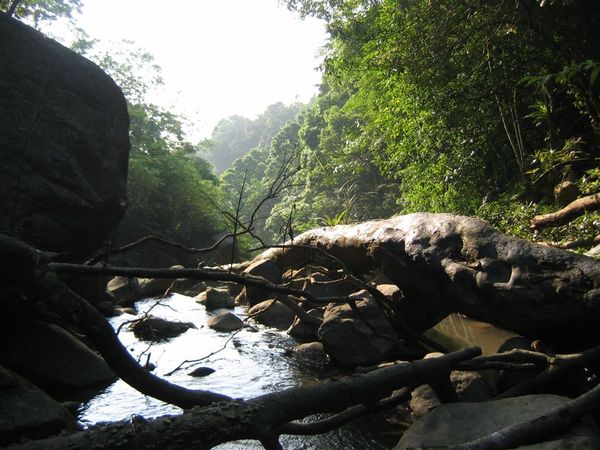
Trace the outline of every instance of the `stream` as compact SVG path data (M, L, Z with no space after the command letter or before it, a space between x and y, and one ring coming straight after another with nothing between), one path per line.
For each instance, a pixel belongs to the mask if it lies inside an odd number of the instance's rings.
M204 325L212 313L206 311L204 306L195 302L194 298L175 294L157 304L157 299L146 299L137 303L138 315L123 314L111 319L111 323L116 330L126 322L142 316L148 309L153 308L150 314L167 319L193 323L197 328L188 330L178 337L152 344L137 339L125 324L119 333L120 340L143 365L150 354L150 362L156 365L155 373L171 382L193 389L209 390L237 398L249 398L270 392L317 382L324 375L322 368L312 367L288 352L296 343L286 333L263 327L252 322L252 327L245 328L234 334L215 331ZM85 403L80 410L79 420L84 426L100 422L130 419L134 414L148 418L181 412L179 408L143 395L119 380ZM319 436L281 436L281 442L285 449L320 449L375 450L389 448L398 437L384 439L386 430L381 428L383 420L377 415L359 421L355 421L337 430ZM262 449L258 441L237 441L218 446L217 449ZM200 366L213 368L215 372L205 377L195 378L186 374ZM202 358L215 353L196 364L191 364L169 376L164 376L184 361ZM235 314L242 319L246 318L244 307L236 307Z

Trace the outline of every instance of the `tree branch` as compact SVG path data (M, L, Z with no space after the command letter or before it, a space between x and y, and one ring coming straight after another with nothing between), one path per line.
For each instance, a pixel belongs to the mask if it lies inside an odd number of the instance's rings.
M125 245L118 248L103 252L86 261L85 265L93 265L106 258L107 257L120 253L126 252L151 242L157 242L180 250L189 254L194 254L207 253L216 250L226 239L247 233L247 231L243 231L239 233L227 233L210 246L202 248L187 247L181 244L157 235L147 235L134 242Z
M234 282L246 286L259 287L268 289L275 293L304 298L315 303L342 302L347 301L347 297L317 297L305 291L277 285L261 277L246 274L242 275L218 269L205 268L201 269L179 269L173 268L157 269L115 267L102 267L63 263L53 263L49 264L51 270L59 274L63 273L83 275L104 275L134 277L161 278L166 279L185 278L202 280ZM289 301L282 298L280 301L293 310L301 319L313 324L321 323L318 319L302 312Z
M550 227L557 227L568 223L587 212L591 212L600 209L600 194L595 194L577 199L567 205L563 208L553 213L535 216L532 220L531 227L533 229L538 229Z
M558 355L555 357L549 357L549 364L544 370L534 377L519 384L495 397L497 399L505 398L538 392L542 387L547 385L560 379L575 369L584 367L591 364L597 365L600 360L600 345L578 354L562 355Z
M280 427L294 420L298 420L313 414L342 411L356 405L363 405L369 409L375 409L388 401L379 402L401 387L433 381L440 371L447 371L460 362L480 354L481 350L475 346L438 357L383 368L364 374L316 385L289 389L260 396L244 402L220 402L204 408L197 408L178 416L168 416L147 420L137 419L134 430L130 421L115 422L70 435L29 442L23 445L22 449L71 449L106 448L117 449L142 447L151 444L154 448L173 449L188 447L207 449L224 442L245 438L254 439L267 439L274 446L273 436L278 436Z
M466 443L445 447L451 450L500 449L506 449L519 447L523 445L542 441L568 429L584 416L597 411L600 405L600 385L597 386L579 397L549 411L544 412L526 421L509 426L483 437Z
M410 400L413 387L409 386L401 389L389 397L379 401L375 406L368 407L365 405L359 405L351 407L341 412L321 420L313 422L291 422L281 427L277 430L280 434L303 435L314 435L328 432L338 428L360 417L392 408Z

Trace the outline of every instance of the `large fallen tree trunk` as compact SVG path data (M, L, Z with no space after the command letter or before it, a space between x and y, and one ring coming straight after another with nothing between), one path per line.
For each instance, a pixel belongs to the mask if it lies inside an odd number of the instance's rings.
M420 213L357 224L315 229L302 234L285 246L270 249L257 257L271 260L284 267L299 267L316 258L324 259L319 248L340 259L356 274L380 269L402 289L404 296L398 306L398 312L407 324L420 331L428 329L450 313L459 312L478 319L499 325L523 335L535 338L574 343L600 343L597 325L600 320L600 262L591 258L504 235L481 220L456 215Z
M36 441L23 445L28 449L84 449L93 448L126 449L130 448L163 449L197 448L207 449L224 442L245 438L259 439L265 443L271 438L274 443L281 432L278 428L294 420L318 413L339 412L356 405L364 404L368 407L377 408L379 401L391 395L393 391L402 387L436 381L441 374L448 373L451 368L479 354L480 348L471 347L443 356L387 367L368 373L312 386L290 389L263 395L244 402L220 402L204 408L195 408L185 414L148 420L141 418L101 425L84 432Z
M443 214L416 214L380 221L310 231L295 239L294 245L270 250L261 255L283 266L299 266L323 258L358 273L381 269L403 289L404 297L393 311L415 328L426 329L449 312L458 311L537 337L566 336L577 331L595 340L594 326L599 317L600 263L592 259L504 236L477 219ZM219 442L246 437L260 439L268 449L280 448L276 437L286 431L303 431L301 425L289 422L317 412L335 412L346 409L341 415L332 418L331 423L394 403L393 388L429 382L434 386L450 367L475 354L451 354L440 367L421 361L360 378L265 395L245 402L233 402L218 393L185 390L143 372L120 345L102 318L82 299L73 294L56 279L56 272L96 274L114 271L129 275L147 275L167 278L183 276L200 279L224 279L250 286L262 286L284 294L295 294L315 303L323 300L308 293L270 283L261 278L218 270L175 269L164 270L101 268L51 263L53 255L42 253L10 238L0 238L0 251L6 258L0 259L1 277L22 287L26 296L46 304L63 317L79 325L117 373L142 392L181 406L209 405L189 415L147 421L141 420L104 426L90 432L43 442L36 448L88 448L96 442L107 440L109 448L137 448L142 441L163 448L179 448L182 441L205 449Z

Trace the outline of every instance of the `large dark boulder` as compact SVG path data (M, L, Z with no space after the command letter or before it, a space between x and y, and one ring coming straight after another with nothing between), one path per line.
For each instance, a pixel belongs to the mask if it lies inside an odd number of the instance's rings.
M551 409L562 405L570 399L553 395L542 394L524 396L477 403L448 403L442 405L419 420L406 431L394 450L401 450L411 448L445 448L452 445L459 445L485 436L508 426L531 419ZM518 448L532 450L568 449L600 449L600 435L595 425L584 419L568 431L556 436L547 436L546 442Z
M122 217L127 203L126 184L130 143L128 135L129 123L126 102L121 91L111 78L93 63L18 21L0 13L0 136L0 231L18 237L40 249L68 253L69 260L80 260L97 250Z
M361 223L314 229L295 237L291 247L269 249L256 257L256 261L270 260L284 270L312 263L315 253L310 247L317 247L342 260L354 274L382 272L402 291L402 300L395 303L397 314L407 325L421 332L426 331L453 312L501 327L529 338L545 341L560 352L569 352L600 343L600 334L597 329L600 318L600 261L562 249L553 248L502 234L484 221L474 218L449 214L416 213Z
M25 438L29 439L46 437L64 430L73 430L77 428L76 421L68 410L34 385L0 365L0 403L2 407L0 417L0 446L4 446Z
M104 360L71 334L59 326L38 321L29 323L21 323L15 322L2 324L3 333L0 338L0 360L3 364L49 392L56 392L70 396L74 391L91 389L105 386L114 381L116 377Z

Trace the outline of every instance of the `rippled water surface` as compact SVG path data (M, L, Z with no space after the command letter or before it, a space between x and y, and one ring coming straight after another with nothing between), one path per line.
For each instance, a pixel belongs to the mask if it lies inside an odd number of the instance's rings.
M212 353L218 352L199 363L186 365L185 369L165 377L169 381L189 388L209 390L237 398L249 398L270 392L311 383L317 381L318 373L293 357L285 355L285 350L294 347L294 341L285 334L253 325L255 329L245 328L235 334L216 332L205 325L211 313L206 312L204 306L197 303L190 297L176 294L156 305L155 299L138 302L139 316L153 306L151 314L162 318L194 323L196 327L175 338L151 346L135 337L125 324L119 334L121 340L144 364L149 353L151 363L156 365L155 374L162 376L176 368L182 361L202 358ZM143 395L119 380L83 406L79 419L85 424L126 419L135 414L149 418L182 411L180 409ZM285 449L382 449L386 448L371 431L370 420L352 423L331 433L314 437L283 436L281 440ZM236 449L263 448L254 441L223 444L218 449ZM186 375L199 366L211 367L215 372L205 377L197 378ZM116 329L137 316L124 314L110 320ZM241 318L246 317L243 309L238 307L234 312Z

